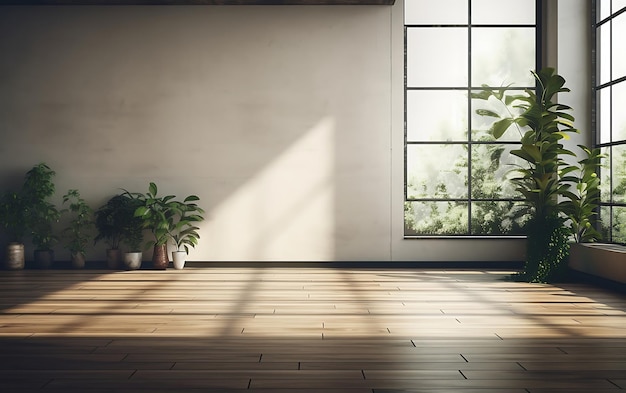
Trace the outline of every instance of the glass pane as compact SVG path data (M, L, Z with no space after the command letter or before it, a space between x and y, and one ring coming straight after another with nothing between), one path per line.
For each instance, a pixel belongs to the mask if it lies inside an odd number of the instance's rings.
M599 212L600 232L602 236L602 241L611 242L611 230L610 232L611 224L611 208L608 206L600 206Z
M607 157L602 160L600 171L600 198L602 202L611 202L611 175L610 166L612 162L611 151L611 147L602 147L602 153Z
M462 91L443 91L439 90L417 91L407 91L407 141L467 141L467 93Z
M612 194L613 202L618 203L626 202L626 145L618 145L612 147L611 166L612 164Z
M520 115L523 111L518 108L507 107L504 102L498 100L492 96L487 101L478 99L472 99L472 141L494 141L496 140L489 130L494 122L500 119L489 116L484 116L476 114L476 109L485 109L497 113L501 118ZM504 141L519 141L521 137L530 127L518 128L518 125L513 125L497 140ZM522 90L512 90L504 93L505 96L526 95Z
M601 143L606 143L610 142L611 138L611 91L611 87L606 87L596 92L598 97L597 104L598 108L597 125L597 129L599 133L599 138Z
M626 208L624 207L612 206L612 223L611 227L612 231L612 236L611 238L612 242L626 244Z
M434 144L426 145L408 145L407 150L407 198L439 198L443 199L454 198L467 198L468 166L468 155L466 145Z
M611 77L610 69L611 55L610 23L606 23L597 30L597 46L598 50L597 57L597 71L599 74L599 84L603 84L609 82Z
M530 71L535 69L535 30L531 28L473 28L472 33L472 85L477 87L483 84L496 87L510 85L517 87L533 87L533 78Z
M597 0L597 21L603 20L609 16L610 16L611 0Z
M612 86L612 142L626 140L626 111L624 105L626 102L626 82L621 82Z
M626 76L626 13L618 16L612 21L612 35L614 39L612 43L612 59L613 63L612 74L612 79L615 80L620 78Z
M436 3L431 0L405 0L405 25L426 24L432 25L437 24L468 24L468 13L467 0L438 0Z
M612 9L612 13L614 14L618 12L624 8L625 6L626 8L626 0L613 0Z
M472 145L472 166L471 170L472 186L471 199L491 199L514 198L519 196L515 191L515 187L509 180L517 175L513 169L523 164L522 160L511 154L511 150L518 148L520 146L495 144Z
M467 28L408 28L407 33L407 86L412 87L462 87L468 85L468 61Z
M472 0L472 24L535 24L535 0Z
M405 202L405 235L468 235L468 203L442 202Z
M473 235L509 235L524 234L523 227L530 217L524 210L519 202L486 201L488 202L476 202L472 204L471 231Z

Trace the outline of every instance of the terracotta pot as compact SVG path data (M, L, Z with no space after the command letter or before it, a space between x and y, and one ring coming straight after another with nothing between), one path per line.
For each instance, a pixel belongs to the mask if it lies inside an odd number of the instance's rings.
M85 257L84 253L81 252L71 253L71 261L72 267L76 268L77 269L81 269L85 267Z
M34 250L34 260L37 267L41 269L48 269L53 265L54 261L54 250Z
M165 270L168 266L169 262L167 252L167 244L161 245L155 245L153 251L152 263L154 269Z
M120 249L107 249L106 252L106 259L107 265L109 269L119 269L121 266L122 258L122 254Z

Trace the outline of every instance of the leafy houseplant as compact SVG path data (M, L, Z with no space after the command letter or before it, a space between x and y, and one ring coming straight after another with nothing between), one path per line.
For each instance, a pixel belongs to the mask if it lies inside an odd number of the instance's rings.
M117 269L123 259L120 247L122 242L129 247L128 251L141 254L141 243L143 239L142 230L142 220L133 215L139 203L132 193L125 191L123 193L115 195L109 199L106 203L96 210L95 215L95 223L98 234L95 238L95 242L102 240L109 246L107 253L107 263L110 269ZM140 264L141 260L141 255L134 255L138 261L133 261Z
M519 275L522 279L533 282L543 282L558 279L565 269L569 251L569 236L592 238L598 234L590 228L596 204L597 178L590 173L597 167L600 157L598 152L583 148L588 157L580 162L581 167L567 166L564 156L577 156L574 152L564 147L562 141L569 138L569 134L579 132L573 127L574 117L565 111L570 111L572 107L554 102L555 94L569 92L568 88L564 87L565 80L550 67L532 73L538 85L536 91L526 89L525 94L505 96L506 88L493 89L485 85L483 91L473 94L471 98L483 100L495 99L507 108L521 109L522 113L516 116L510 109L505 116L490 110L478 109L476 114L496 118L489 131L498 140L513 125L519 130L521 146L511 152L525 163L515 170L518 176L512 179L517 191L522 195L525 207L532 217L527 225L527 255L524 271ZM581 177L572 176L579 167ZM571 192L572 188L578 190L578 194ZM565 225L568 218L571 222L570 226Z
M6 268L11 269L23 269L25 264L23 240L27 232L26 224L23 216L24 212L24 201L20 193L6 191L0 198L0 225L7 236L9 244L7 246Z
M94 224L93 217L93 210L81 196L77 189L70 189L63 197L63 204L69 206L61 211L62 214L71 214L68 226L63 230L65 244L66 248L71 252L72 263L74 267L80 268L85 266L85 256L86 246L92 237L91 230Z
M143 220L135 215L136 209L141 205L141 201L134 195L127 191L120 195L123 199L123 203L120 211L121 219L122 242L128 247L123 256L124 263L127 270L134 270L141 267L143 254L141 250L141 244L143 241Z
M176 251L172 251L172 257L175 269L183 269L186 258L189 252L189 248L197 245L200 237L198 232L199 228L195 225L204 219L201 214L204 214L204 210L195 203L200 199L195 195L190 195L181 202L176 202L174 207L175 215L173 226L170 226L169 235L176 247Z
M572 235L576 243L587 242L593 242L602 237L595 227L593 221L597 214L597 209L600 196L600 180L597 174L598 169L601 165L601 160L607 156L602 154L598 148L590 149L580 144L579 147L584 153L586 157L578 161L578 165L572 165L565 168L561 171L562 181L568 182L574 186L569 190L565 191L564 196L567 198L559 204L562 210L569 220L569 227Z
M35 262L42 268L49 267L54 261L53 247L58 242L58 238L54 233L52 224L59 220L60 214L55 205L47 200L54 195L55 186L52 180L56 173L45 163L39 163L27 172L22 190L22 195L24 199L25 207L24 211L25 215L24 219L31 235L33 243L35 247Z
M125 222L127 219L127 214L128 196L119 194L112 197L103 205L95 211L95 224L97 232L94 242L104 241L108 245L107 254L107 266L112 269L117 269L122 260L120 246L121 241L124 231Z
M157 186L154 182L150 182L147 193L143 194L136 194L137 198L141 203L135 212L135 217L141 217L144 224L144 228L149 230L153 236L153 240L146 243L146 250L153 246L153 257L152 259L153 267L157 269L166 269L169 262L167 255L167 243L170 238L169 234L173 224L177 203L174 201L175 195L158 196L158 190Z
M189 252L189 247L195 247L198 243L200 237L198 233L199 228L194 224L203 221L202 215L205 211L193 202L200 201L196 195L191 195L185 198L183 202L177 202L174 209L176 213L177 217L174 222L173 228L169 231L170 236L174 243L177 251L184 251L187 255Z
M175 199L174 195L159 197L157 185L151 182L147 193L138 196L142 203L136 211L135 215L144 219L145 227L153 233L154 240L147 243L146 248L153 246L155 251L153 258L153 264L158 268L163 268L168 265L167 254L167 244L171 240L176 247L176 251L187 255L190 247L195 247L198 243L199 236L197 223L202 221L204 210L196 204L199 199L196 195L187 196L182 202ZM184 258L179 262L180 256L176 256L177 262L174 267L181 268L184 264Z
M125 195L127 199L124 212L124 223L122 231L122 241L127 247L130 252L141 252L141 245L143 241L143 220L139 217L135 216L135 210L141 206L141 201L129 194Z

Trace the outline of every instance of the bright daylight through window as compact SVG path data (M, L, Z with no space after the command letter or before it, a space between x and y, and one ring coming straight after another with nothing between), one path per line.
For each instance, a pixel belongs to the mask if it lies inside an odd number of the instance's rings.
M537 69L537 0L405 0L405 236L509 236L522 234L522 226L527 217L520 215L518 197L507 179L516 160L509 152L518 146L519 131L513 128L497 141L488 131L491 119L476 115L475 110L486 102L473 102L469 96L486 85L496 88L507 87L506 94L519 94L526 88L535 88L531 70ZM493 106L495 111L504 109Z
M626 51L624 47L626 40L626 0L597 0L595 4L596 68L595 79L596 121L596 142L606 156L601 169L601 202L600 215L604 240L618 243L626 243L626 113L623 106L626 101Z

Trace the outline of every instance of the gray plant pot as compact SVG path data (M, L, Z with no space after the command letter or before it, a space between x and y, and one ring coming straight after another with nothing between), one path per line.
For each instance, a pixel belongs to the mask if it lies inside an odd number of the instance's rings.
M10 270L20 270L24 268L25 264L24 245L21 243L9 243L7 247L6 257L5 264L6 268Z
M126 269L129 270L136 270L140 268L142 263L142 252L127 252L125 253L124 254L124 264Z

